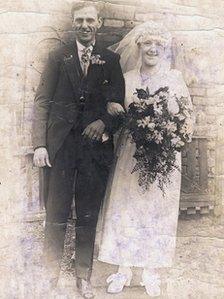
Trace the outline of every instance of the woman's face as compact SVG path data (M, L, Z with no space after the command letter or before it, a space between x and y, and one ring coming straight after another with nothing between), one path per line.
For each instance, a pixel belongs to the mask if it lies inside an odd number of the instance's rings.
M143 63L149 66L153 66L157 65L159 61L160 61L164 54L165 48L164 44L161 41L157 40L150 39L145 41L140 44L140 47L142 59L142 63Z

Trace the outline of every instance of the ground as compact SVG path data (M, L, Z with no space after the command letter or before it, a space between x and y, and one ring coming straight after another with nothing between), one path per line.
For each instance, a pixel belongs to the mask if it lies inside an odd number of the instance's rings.
M163 283L162 294L159 298L176 299L183 299L187 298L194 299L208 299L215 298L220 299L224 298L224 221L212 216L203 216L198 215L181 217L179 221L177 237L177 247L175 261L174 265L168 273L162 270ZM23 223L17 231L13 225L3 227L7 233L3 233L4 241L8 240L8 244L0 248L2 253L0 257L3 257L0 267L2 267L0 283L0 298L37 299L42 298L79 299L75 286L75 279L72 273L71 260L72 250L74 243L73 223L71 222L68 229L65 253L58 288L55 293L49 293L46 279L41 264L41 256L43 240L43 221L31 221ZM99 262L95 260L92 281L96 294L96 299L108 299L112 298L123 299L143 299L149 298L145 292L143 287L139 287L140 277L141 273L139 269L134 269L134 275L131 287L127 288L119 295L111 295L106 293L106 285L105 280L108 275L116 271L116 267ZM15 258L22 255L22 260ZM16 241L12 243L13 237Z

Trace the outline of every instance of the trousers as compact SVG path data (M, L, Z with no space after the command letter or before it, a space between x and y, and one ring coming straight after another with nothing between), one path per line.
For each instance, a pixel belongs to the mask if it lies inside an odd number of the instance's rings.
M46 213L46 218L44 250L49 259L59 264L63 253L64 243L66 228L66 224L71 211L71 207L74 195L75 201L76 220L75 263L75 268L77 277L87 279L91 273L92 267L96 227L100 208L103 200L107 182L110 167L113 160L113 142L111 141L104 143L84 140L79 130L74 131L72 130L66 138L63 144L56 155L51 168L46 168L48 179L48 195L45 203Z

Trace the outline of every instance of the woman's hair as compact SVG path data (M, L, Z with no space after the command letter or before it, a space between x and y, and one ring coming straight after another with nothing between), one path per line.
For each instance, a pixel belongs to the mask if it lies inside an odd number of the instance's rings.
M165 47L169 46L171 43L171 35L167 29L162 25L154 22L153 21L149 21L137 27L136 28L135 44L140 44L146 41L154 39L160 41L164 46Z

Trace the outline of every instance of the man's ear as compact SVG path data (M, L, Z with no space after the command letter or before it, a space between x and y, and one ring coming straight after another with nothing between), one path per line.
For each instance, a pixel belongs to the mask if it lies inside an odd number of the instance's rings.
M102 17L99 17L98 20L98 27L97 25L98 29L101 28L102 24L103 24L103 20Z

